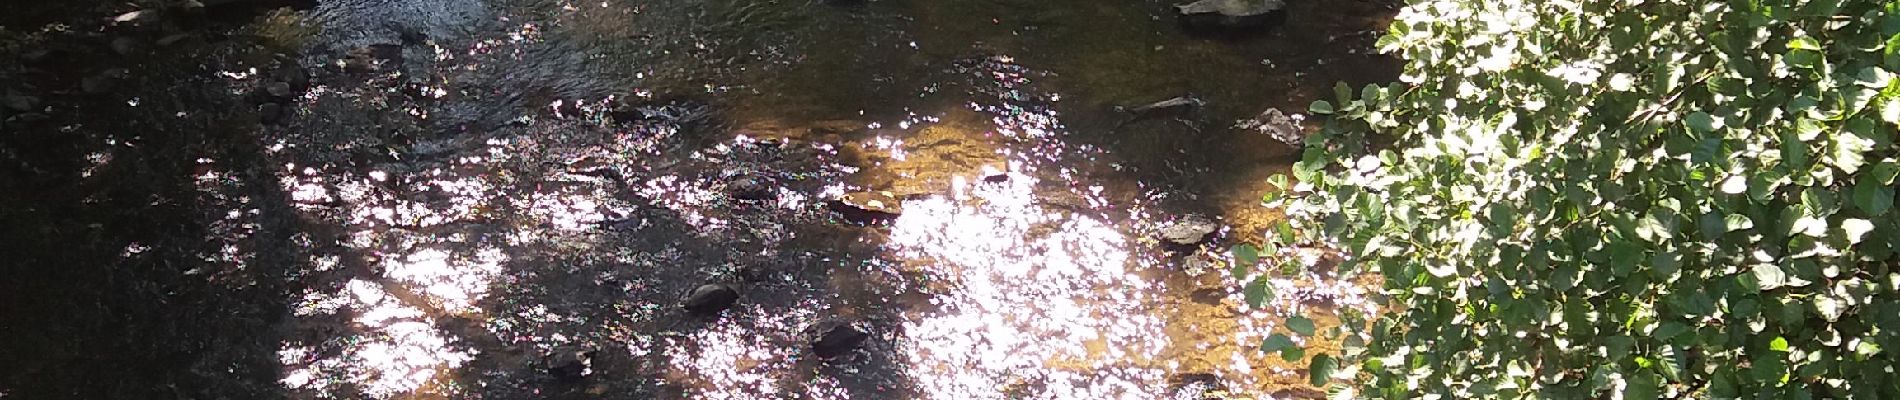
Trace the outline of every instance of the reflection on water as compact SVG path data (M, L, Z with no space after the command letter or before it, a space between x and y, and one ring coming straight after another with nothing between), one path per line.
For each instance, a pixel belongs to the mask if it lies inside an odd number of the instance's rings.
M1321 22L1245 43L1182 36L1160 3L1083 1L873 2L858 8L818 1L337 0L308 13L321 31L300 56L308 75L295 96L272 96L286 111L279 122L255 127L258 165L239 170L224 156L199 158L191 174L212 240L183 274L235 286L265 263L294 265L279 294L290 310L283 340L267 342L283 371L272 378L291 398L958 399L1154 399L1175 397L1182 376L1213 376L1212 387L1255 395L1298 385L1301 366L1255 351L1285 313L1308 307L1370 307L1360 286L1303 271L1276 273L1270 310L1244 308L1220 253L1168 254L1150 238L1159 224L1190 214L1207 214L1233 226L1219 248L1268 221L1253 211L1259 177L1292 151L1261 135L1223 129L1231 120L1310 99L1365 60L1328 35L1361 28L1348 13L1299 8ZM262 259L247 241L274 212L254 191L279 194L282 212L299 220L291 260ZM903 212L893 220L858 225L826 208L826 200L873 190L901 199ZM1175 119L1139 121L1112 107L1189 94L1210 100L1207 109ZM732 285L741 293L736 305L713 318L689 315L679 308L681 295L702 284ZM846 356L820 361L810 346L813 325L850 324L869 338ZM283 78L254 68L235 68L218 79L246 94ZM123 243L123 258L152 258L168 251L161 243ZM115 162L122 152L87 152L79 176ZM263 176L271 190L239 190L247 176ZM578 378L552 372L573 361L586 366ZM349 63L376 53L367 69Z
M1161 320L1149 314L1155 284L1127 270L1131 265L1124 233L1096 219L1060 215L1035 203L1032 180L1025 177L998 184L980 184L958 190L959 198L933 198L905 203L907 212L892 226L891 247L931 268L951 289L931 300L937 310L905 322L911 345L906 350L924 392L937 399L1024 398L1012 388L1028 381L1042 385L1033 398L1155 399L1166 386L1153 386L1166 372L1147 367L1166 343Z

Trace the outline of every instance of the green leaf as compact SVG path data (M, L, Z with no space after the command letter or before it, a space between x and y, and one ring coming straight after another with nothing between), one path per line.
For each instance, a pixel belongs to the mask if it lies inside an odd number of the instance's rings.
M1660 374L1671 382L1681 382L1684 365L1681 358L1678 354L1673 345L1666 345L1661 347L1657 356L1658 359L1656 365Z
M1808 143L1800 140L1795 132L1783 130L1780 134L1780 148L1784 164L1788 166L1793 171L1808 171L1812 166L1811 154Z
M1621 399L1660 399L1659 386L1653 374L1643 373L1639 373L1634 376L1626 380Z
M1697 111L1689 114L1684 120L1688 127L1699 133L1708 133L1720 128L1719 122L1714 119L1711 115L1701 111Z
M1283 349L1281 353L1281 357L1284 361L1291 362L1296 362L1305 357L1305 350L1301 347L1295 346Z
M1674 321L1668 321L1660 324L1653 333L1655 338L1662 341L1669 341L1686 332L1690 331L1689 326L1680 322Z
M1267 353L1273 353L1296 347L1296 346L1290 337L1283 334L1276 333L1263 340L1261 347L1261 351Z
M1728 214L1724 219L1726 229L1729 232L1751 229L1755 226L1752 219L1744 215L1738 214Z
M1880 107L1879 113L1882 120L1891 124L1900 125L1900 98L1888 97Z
M1893 208L1895 200L1895 192L1892 186L1881 183L1879 178L1870 173L1859 176L1853 190L1853 201L1856 207L1870 216L1880 216L1885 214Z
M1841 227L1848 239L1850 244L1859 244L1867 233L1873 230L1874 226L1870 221L1863 219L1850 218L1842 221Z
M1790 40L1787 45L1787 48L1791 50L1801 50L1820 51L1822 48L1818 41L1810 37L1803 36Z
M1876 183L1884 185L1892 185L1895 181L1896 177L1900 177L1900 162L1896 162L1892 157L1875 164L1872 168L1868 176L1873 178Z
M1789 352L1790 350L1788 340L1784 337L1778 336L1769 343L1769 350L1780 352Z
M1232 247L1230 251L1233 257L1238 264L1249 266L1256 265L1259 261L1259 253L1258 249L1251 245L1247 244L1240 244Z
M1856 173L1864 163L1864 153L1872 149L1873 142L1853 134L1838 134L1830 136L1832 151L1828 159L1832 164L1848 174Z
M1333 114L1335 110L1332 104L1324 100L1315 100L1309 107L1309 111L1314 114L1325 115Z
M1329 381L1333 372L1337 367L1337 361L1327 354L1319 354L1314 356L1309 365L1310 383L1315 386L1325 386Z
M1300 316L1291 316L1286 321L1286 327L1293 332L1297 333L1304 336L1310 336L1314 333L1316 328L1313 320Z
M1785 272L1777 265L1763 263L1755 265L1752 270L1753 276L1758 283L1760 290L1766 291L1781 287L1787 284L1787 280Z
M1254 280L1245 287L1244 292L1245 299L1250 306L1256 309L1263 308L1267 301L1273 294L1269 283L1265 277L1262 277Z

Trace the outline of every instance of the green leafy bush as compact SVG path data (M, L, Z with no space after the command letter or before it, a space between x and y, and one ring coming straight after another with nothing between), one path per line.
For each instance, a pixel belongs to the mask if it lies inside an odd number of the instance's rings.
M1336 370L1367 398L1518 398L1900 398L1900 258L1900 212L1895 209L1896 131L1900 119L1900 2L1888 0L1555 0L1416 0L1399 15L1378 46L1409 60L1400 84L1337 89L1337 100L1314 102L1309 111L1328 116L1325 128L1308 145L1286 194L1267 197L1289 217L1259 257L1285 263L1285 245L1331 243L1349 256L1341 269L1382 274L1386 311L1363 319L1347 314L1343 354L1313 358L1315 374ZM1274 351L1292 347L1275 339Z

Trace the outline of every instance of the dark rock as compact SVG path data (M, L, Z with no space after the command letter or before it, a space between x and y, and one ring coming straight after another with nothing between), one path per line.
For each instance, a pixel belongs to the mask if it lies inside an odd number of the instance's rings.
M1141 118L1148 118L1162 116L1177 116L1206 105L1206 102L1190 94L1130 107L1116 107L1120 110Z
M9 94L3 98L5 107L16 111L27 112L36 110L40 102L39 98L32 96L13 94Z
M1185 250L1194 248L1206 241L1221 228L1216 221L1206 217L1197 215L1191 215L1182 218L1161 228L1159 232L1159 238L1163 245L1173 250Z
M137 39L130 36L122 36L114 39L110 42L109 46L114 53L121 55L130 55L135 53L143 48L142 43Z
M90 94L98 94L107 92L116 87L118 83L130 75L128 70L121 68L114 68L102 72L82 79L80 85L81 90Z
M1210 393L1224 387L1218 376L1210 373L1181 373L1170 376L1168 380L1170 389L1170 399L1181 399L1204 400L1219 399Z
M1257 131L1279 141L1295 146L1300 146L1304 144L1306 135L1300 123L1303 119L1298 116L1289 116L1276 108L1270 108L1255 117L1247 120L1242 120L1236 127L1240 129Z
M767 179L756 177L737 177L728 182L727 189L728 195L737 200L752 201L765 201L775 199L777 194L773 185Z
M291 85L285 82L278 81L269 83L265 87L266 93L273 97L280 98L287 98L291 97L293 93Z
M573 381L582 379L592 374L592 359L597 351L586 349L568 347L559 349L547 357L547 373L557 379L564 381Z
M1286 5L1284 0L1202 0L1176 6L1181 23L1191 30L1217 32L1228 32L1261 28L1278 24L1284 20L1284 9Z
M1005 171L986 170L983 176L981 177L982 181L992 183L1002 183L1007 182L1011 179L1009 173Z
M275 103L265 103L258 106L258 114L260 122L267 124L273 124L282 120L285 115L285 111L282 105Z
M730 285L714 283L702 285L689 292L682 302L682 307L694 315L706 316L716 314L731 307L739 297L738 291Z
M347 72L370 72L399 70L403 62L402 46L393 44L379 44L351 50L343 59L339 60L339 65Z
M181 33L174 34L163 37L156 41L157 46L167 47L182 41L191 37L191 34Z
M25 63L30 64L35 64L43 61L47 59L52 55L53 51L52 49L44 48L37 48L32 50L26 51L20 54L20 60Z
M847 322L839 321L822 321L806 329L812 352L822 359L830 359L847 354L858 348L870 335L866 333Z
M892 193L885 191L859 192L845 194L838 199L830 201L827 205L830 209L839 213L847 220L860 223L870 223L887 222L895 219L902 214L902 200Z
M1308 400L1327 399L1326 393L1320 389L1308 387L1294 387L1276 391L1271 394L1275 399L1302 400Z
M1208 288L1194 290L1190 295L1190 299L1197 303L1208 305L1220 305L1222 301L1227 297L1228 293L1224 289Z
M288 84L292 90L298 91L308 89L311 82L308 74L299 66L292 61L280 66L273 71L271 75L275 79Z

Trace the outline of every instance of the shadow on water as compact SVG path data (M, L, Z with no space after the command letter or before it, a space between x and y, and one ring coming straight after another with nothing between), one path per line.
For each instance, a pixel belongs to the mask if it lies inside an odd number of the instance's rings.
M0 398L711 398L1152 399L1186 395L1186 383L1248 395L1311 396L1300 366L1253 350L1284 312L1308 306L1297 293L1328 292L1332 307L1367 307L1356 285L1310 273L1278 274L1272 310L1247 310L1218 251L1165 252L1153 236L1159 228L1195 213L1225 222L1206 249L1254 236L1273 216L1255 205L1266 175L1285 168L1295 150L1234 123L1272 107L1295 112L1342 80L1357 84L1391 78L1397 66L1367 50L1393 9L1382 1L1294 2L1282 27L1247 35L1213 37L1185 34L1161 1L764 1L346 0L218 32L138 70L111 90L84 90L110 61L95 49L0 74L39 80L3 89L47 93L45 104L5 115L5 193L9 268L0 359L22 360L0 375ZM845 194L886 190L902 212L877 224L849 222L825 204ZM869 339L838 360L817 358L807 327L837 323L862 329ZM689 315L678 306L681 296L707 282L738 287L738 303L713 318ZM1157 118L1136 118L1121 109L1189 94L1206 105ZM53 36L94 48L124 32Z

